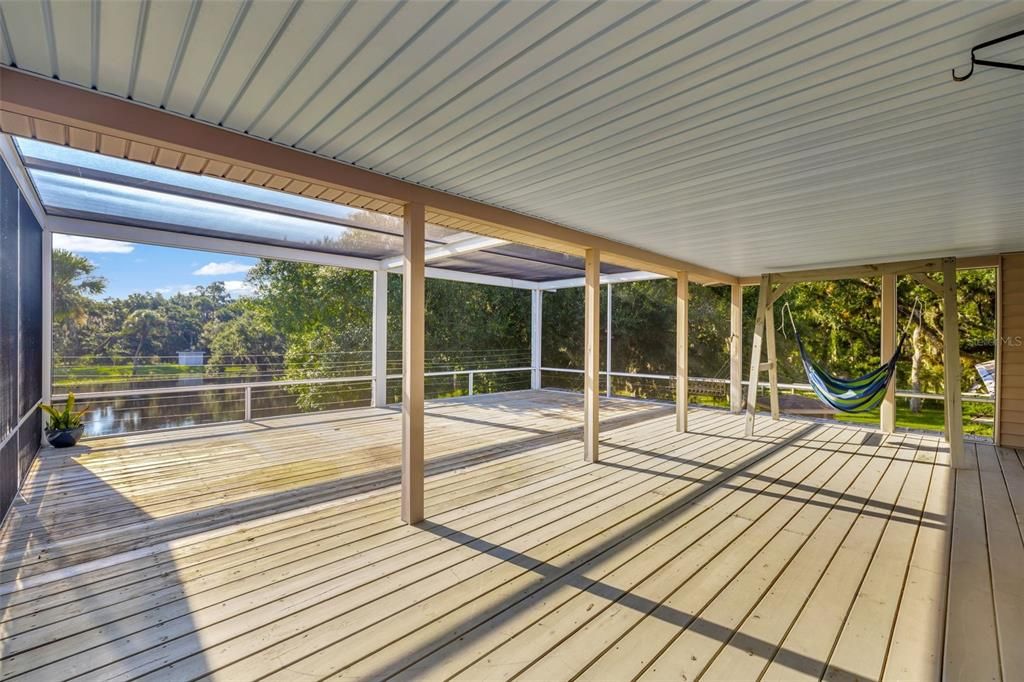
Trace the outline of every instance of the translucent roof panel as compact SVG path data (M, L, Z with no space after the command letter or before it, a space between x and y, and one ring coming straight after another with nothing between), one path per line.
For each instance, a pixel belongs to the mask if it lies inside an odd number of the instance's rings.
M583 276L584 272L576 269L505 256L489 250L468 253L429 262L430 267L442 268L538 282L579 277Z
M208 236L236 239L243 241L304 248L318 251L376 259L400 254L402 250L402 236L364 230L336 224L225 204L220 202L199 199L40 170L29 170L46 211L53 214Z
M214 201L228 204L378 231L401 236L403 229L402 218L369 210L220 178L192 173L28 139L19 138L17 143L26 167L104 181L120 185ZM429 224L427 238L433 242L444 243L462 237L462 232Z
M547 264L575 270L574 274L565 275L565 277L583 276L585 269L585 263L583 258L562 253L519 244L510 243L502 246L486 249L487 253L499 254L538 264ZM601 272L605 274L611 274L631 271L629 269L607 263L601 263ZM563 277L545 276L544 279L554 279ZM548 271L554 273L554 269Z
M381 261L402 254L403 219L386 214L227 179L202 175L29 139L16 138L16 143L46 211L53 215L315 251ZM429 261L430 267L537 282L583 277L584 259L535 247L509 243ZM429 248L474 238L473 234L428 223L426 234ZM602 263L603 274L626 272L624 268Z

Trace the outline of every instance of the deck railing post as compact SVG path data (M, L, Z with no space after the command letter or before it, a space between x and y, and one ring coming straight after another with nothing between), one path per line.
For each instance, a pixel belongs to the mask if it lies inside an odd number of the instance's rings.
M244 421L251 421L252 417L252 389L249 385L244 388Z
M600 345L600 252L596 249L587 249L585 253L585 283L584 376L584 453L586 462L597 462L599 458L598 446L599 440L599 415Z
M471 370L468 375L468 395L473 397L474 393L474 374Z
M535 288L531 293L531 389L538 391L541 387L541 355L543 307L543 291Z
M403 425L401 495L401 518L408 524L418 523L424 519L424 405L425 329L424 309L425 297L425 207L421 204L407 204L404 211L403 266L403 364L402 421Z
M606 351L605 355L606 377L606 396L611 398L612 394L612 302L613 298L612 293L612 283L607 283L606 320Z

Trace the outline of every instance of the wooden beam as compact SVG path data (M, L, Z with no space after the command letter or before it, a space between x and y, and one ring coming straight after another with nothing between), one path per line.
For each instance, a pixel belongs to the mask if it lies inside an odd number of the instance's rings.
M910 275L915 281L924 286L940 297L944 295L942 285L926 273L914 273Z
M743 349L742 345L743 335L742 331L743 311L743 289L741 285L735 283L731 288L730 319L730 410L734 413L740 413L742 402L742 355Z
M988 255L965 257L957 257L957 270L971 269L994 268L999 267L1001 260L1001 254Z
M387 325L388 303L388 273L382 270L378 270L373 272L372 327L372 366L373 384L371 402L373 407L385 407L387 400Z
M880 354L882 361L886 363L895 351L897 339L897 274L887 274L882 276L881 297L881 327ZM895 396L896 380L894 375L887 388L880 408L880 430L886 433L893 433L895 429Z
M465 219L471 224L458 228L487 235L580 254L589 249L601 251L605 261L639 270L647 270L673 278L678 270L688 270L697 281L728 283L738 281L734 276L575 229L408 182L279 144L115 97L4 67L0 69L0 111L10 119L21 116L49 124L105 135L182 155L188 155L323 187L373 197L393 205L421 204L445 215Z
M956 468L964 468L968 465L964 450L962 402L961 395L961 371L959 345L959 328L956 277L956 258L948 258L942 260L943 284L943 314L944 384L946 411L946 433L949 442L952 466Z
M929 259L925 260L906 261L875 265L855 265L797 271L782 271L775 273L779 279L797 281L818 281L859 277L871 277L890 272L897 274L913 274L914 270L908 271L901 268L908 267L912 268L935 265L933 271L940 270L940 259ZM1000 255L985 255L957 259L957 270L987 268L999 267ZM743 286L754 286L760 283L760 276L740 276L737 283ZM799 280L799 276L805 273L808 279Z
M584 339L584 455L587 462L599 462L598 445L599 441L600 327L600 251L591 248L585 253L586 283L584 288L585 304Z
M781 283L771 293L768 300L768 305L771 306L781 298L781 296L793 286L794 282L787 283ZM774 275L773 277L773 283L774 281Z
M425 207L421 204L406 205L404 216L403 338L402 460L401 517L408 524L418 523L424 519L424 402L425 330L424 318L425 286L424 260L425 244Z
M758 383L759 378L767 302L771 287L771 275L762 275L756 314L754 323L747 398L745 433L748 437L753 436L754 431Z
M676 301L677 308L676 349L676 427L678 432L686 432L688 428L688 318L689 279L687 272L682 271L677 274Z
M942 269L942 259L934 258L930 259L826 268L781 272L773 273L773 280L777 283L823 281L880 276L886 274L911 274L917 272L935 272Z

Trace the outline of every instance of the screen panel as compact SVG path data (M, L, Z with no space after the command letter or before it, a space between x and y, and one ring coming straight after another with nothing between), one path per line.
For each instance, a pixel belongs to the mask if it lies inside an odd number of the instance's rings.
M17 406L18 350L18 190L13 178L6 165L0 162L0 438L6 437L14 428L18 420Z
M19 197L19 250L20 254L19 271L20 316L19 333L19 415L24 415L41 399L42 390L42 231L35 217L24 198Z

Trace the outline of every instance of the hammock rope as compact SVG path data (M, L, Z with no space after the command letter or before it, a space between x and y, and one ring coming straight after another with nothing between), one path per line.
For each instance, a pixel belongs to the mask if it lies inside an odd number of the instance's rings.
M867 412L877 408L884 398L886 390L895 373L897 363L909 333L915 310L920 316L919 301L915 301L910 317L899 338L895 351L887 362L865 374L851 379L846 379L833 375L811 357L796 327L792 312L787 302L782 308L782 324L783 330L785 325L785 314L789 312L789 318L804 369L812 389L820 401L842 412L853 413Z

